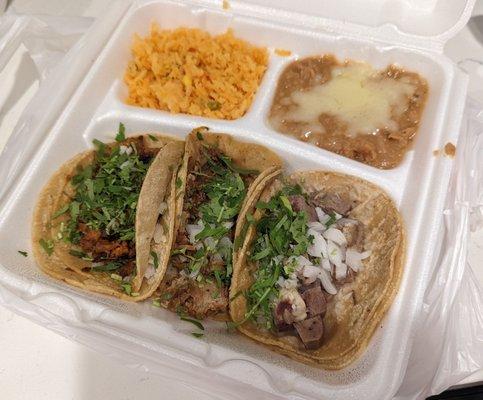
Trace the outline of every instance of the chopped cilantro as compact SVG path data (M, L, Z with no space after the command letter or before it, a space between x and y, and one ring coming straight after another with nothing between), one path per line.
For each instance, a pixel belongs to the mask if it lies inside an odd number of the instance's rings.
M46 240L42 238L42 239L39 240L39 243L48 256L51 256L53 252L54 246L54 244L52 240Z
M57 218L61 215L65 213L69 210L69 204L67 204L65 205L52 215L52 219L56 219Z
M159 139L155 136L151 134L148 134L149 138L153 141L158 141Z
M123 283L122 282L121 287L123 290L127 295L131 295L132 291L132 287L130 283Z
M27 257L28 255L29 254L25 251L18 250L18 253L22 255L23 257Z
M79 169L70 182L74 190L74 194L71 201L56 212L54 216L69 212L70 218L65 223L62 234L64 240L77 245L82 237L78 224L82 224L91 231L100 231L104 237L110 240L133 241L135 237L135 218L138 199L140 191L149 163L140 158L133 144L131 144L132 152L120 152L120 146L116 145L109 149L104 143L94 139L96 151L93 163ZM120 134L124 133L124 125L120 124Z
M105 271L103 272L109 271L113 271L118 269L123 265L119 262L111 261L110 262L92 267L92 270L98 272Z
M176 188L180 188L182 185L182 179L179 177L177 177L176 180Z
M165 300L170 300L173 296L173 294L168 292L166 294L165 292L162 296L162 299Z
M115 138L116 142L121 142L125 140L125 127L123 123L119 123L118 133L117 134Z
M204 333L200 332L192 332L191 335L197 338L202 338L204 335Z
M160 308L161 306L160 300L159 298L157 299L153 299L152 302L152 306Z
M205 329L201 322L199 320L182 316L179 318L183 321L188 322L196 326L198 329L203 330Z
M291 206L288 196L294 193L301 194L300 187L285 187L268 202L258 202L256 206L259 210L265 210L263 216L257 221L255 237L252 243L250 260L257 262L258 268L255 274L255 280L245 294L247 301L247 312L244 319L238 325L249 319L256 321L264 321L264 326L269 329L273 327L272 306L272 299L278 295L277 281L280 276L288 277L291 270L283 265L280 256L284 259L305 254L312 239L307 233L307 213L302 211L296 213Z
M159 261L158 254L156 252L152 251L151 250L150 254L153 259L154 270L155 269L157 269L159 265Z
M201 141L203 140L203 136L202 136L201 132L197 131L196 133L197 139Z

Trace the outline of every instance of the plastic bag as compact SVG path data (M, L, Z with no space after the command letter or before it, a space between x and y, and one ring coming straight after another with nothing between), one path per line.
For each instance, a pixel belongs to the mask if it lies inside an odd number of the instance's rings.
M483 112L479 112L478 105L470 101L467 108L467 123L457 146L457 154L445 212L445 236L440 257L434 267L432 279L427 289L409 360L406 374L396 398L400 400L418 400L443 391L483 367L483 294L467 262L467 251L470 227L477 228L483 225L482 211L483 199L483 161L479 155L483 149ZM4 67L12 53L20 44L24 45L38 68L41 82L38 93L24 111L7 146L22 152L35 148L36 143L20 143L16 140L24 131L36 126L41 112L52 105L45 102L56 85L55 70L65 72L82 48L82 41L74 44L91 23L90 19L73 17L43 17L7 14L0 19L0 70ZM0 286L0 302L30 319L66 336L89 346L132 367L141 368L175 379L176 371L176 360L172 360L169 368L159 360L147 360L134 353L127 355L125 348L121 352L105 338L97 336L97 342L83 336L80 332L69 332L52 316L36 315L35 308L27 303L13 306L15 295ZM239 398L244 389L231 382L231 387L221 398ZM7 183L0 191L0 200L8 185L13 182L17 171L12 167L11 174L3 181ZM196 379L196 370L189 371L190 383L204 386L202 379ZM2 157L0 161L0 172L4 163L15 163L15 159ZM63 90L68 90L68 81L64 86Z
M483 161L481 157L483 149L483 112L478 104L468 100L466 124L457 145L457 153L446 204L445 217L445 235L439 259L435 266L432 278L426 292L417 330L404 380L396 398L403 400L423 399L430 395L437 394L456 384L466 377L483 368L483 290L479 285L467 260L470 228L475 230L483 226Z

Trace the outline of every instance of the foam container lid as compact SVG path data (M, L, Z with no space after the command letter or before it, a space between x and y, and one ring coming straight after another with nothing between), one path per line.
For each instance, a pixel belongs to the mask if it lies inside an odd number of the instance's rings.
M50 80L41 94L36 124L20 127L0 159L0 299L12 309L60 333L120 358L124 357L145 366L160 368L166 376L190 382L206 390L242 398L279 396L310 399L390 399L397 390L404 375L415 323L431 269L436 261L443 231L442 212L452 166L451 158L433 156L433 150L440 149L448 142L457 143L466 96L466 78L441 51L444 42L463 27L470 15L474 1L413 0L373 1L326 0L323 7L316 1L296 2L281 0L231 2L228 10L223 10L220 1L137 0L116 2L110 11L97 22L66 60L63 75ZM197 126L208 126L212 131L229 133L240 139L261 143L277 151L285 161L287 170L324 169L356 175L379 185L393 197L403 216L408 238L405 269L399 293L364 355L356 363L341 371L323 371L294 362L236 334L227 334L224 324L208 322L205 338L200 341L190 335L192 327L180 321L173 313L144 304L130 304L70 288L40 274L32 257L22 258L16 250L30 250L31 214L39 191L48 178L61 164L77 153L91 147L92 139L113 140L119 121L124 122L128 134L143 132L169 133L181 137ZM265 122L279 75L287 63L304 56L331 52L340 59L348 58L366 61L378 68L394 63L419 73L428 80L430 92L415 143L400 166L391 170L379 170L277 133ZM217 120L128 106L122 101L127 92L121 79L129 58L133 33L146 34L153 21L167 29L183 26L198 27L217 34L231 27L236 36L268 48L270 53L269 65L253 103L246 115L234 121ZM288 58L275 55L275 48L289 49L293 52Z

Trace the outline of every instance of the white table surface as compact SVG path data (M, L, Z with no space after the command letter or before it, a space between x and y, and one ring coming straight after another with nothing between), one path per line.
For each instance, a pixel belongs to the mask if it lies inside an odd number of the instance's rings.
M139 400L159 398L164 399L192 399L203 400L209 398L194 390L152 374L130 369L115 362L76 343L72 342L0 307L0 398L11 400L54 400L58 399L89 400L134 399ZM38 87L36 71L33 63L21 48L14 56L4 70L0 72L0 152L23 109ZM13 2L18 12L95 16L100 14L109 0L17 0ZM483 60L483 49L472 37L469 31L465 29L447 45L446 52L456 61L479 54ZM470 261L483 285L483 230L473 235L472 244L470 248ZM483 381L483 370L461 383L465 384ZM483 70L478 72L483 80Z

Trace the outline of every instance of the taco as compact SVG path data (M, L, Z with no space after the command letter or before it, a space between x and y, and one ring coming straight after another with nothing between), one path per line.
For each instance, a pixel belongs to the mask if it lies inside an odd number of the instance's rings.
M138 301L146 298L154 292L163 277L167 264L174 231L175 195L175 183L177 170L182 161L185 143L169 137L145 135L125 139L121 125L117 143L107 144L95 140L96 149L87 151L66 162L51 178L40 194L33 216L33 249L35 257L42 271L55 278L82 289L110 295L130 301Z
M369 182L352 176L329 172L312 171L296 173L287 178L277 178L267 184L259 200L253 198L246 215L252 222L248 230L240 256L235 264L230 291L230 312L234 325L247 336L297 360L326 369L340 369L354 361L367 346L371 337L394 299L402 273L405 250L405 235L400 215L394 203L384 191Z
M187 137L184 159L177 180L177 206L175 227L176 235L169 265L164 278L158 290L159 303L168 309L201 319L208 317L228 318L228 295L233 266L238 254L237 239L241 231L237 227L237 220L244 217L247 202L254 196L258 196L266 179L281 168L282 162L278 156L263 146L239 141L228 135L209 133L207 128L197 128Z

